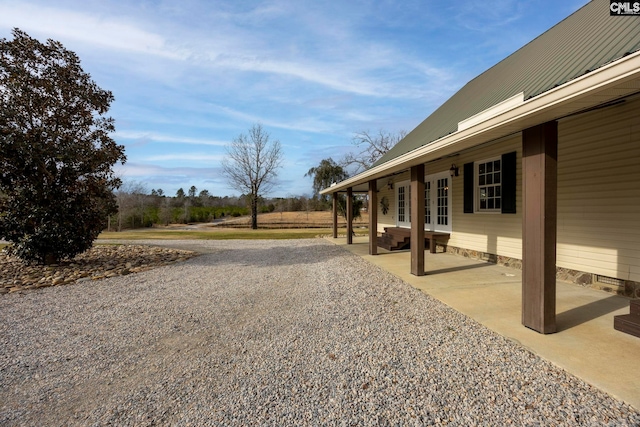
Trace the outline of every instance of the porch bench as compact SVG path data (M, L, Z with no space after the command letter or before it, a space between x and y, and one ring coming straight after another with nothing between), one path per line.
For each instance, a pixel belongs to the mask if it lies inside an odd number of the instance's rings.
M450 236L450 233L430 231L425 231L425 240L429 242L429 249L431 254L436 253L436 239L443 240L448 240Z
M393 227L386 227L384 233L378 240L378 246L382 247L390 251L395 250L404 249L408 247L410 243L411 230L407 228ZM436 245L437 241L448 240L450 233L433 231L424 231L425 239L425 243L428 241L430 253L436 253Z

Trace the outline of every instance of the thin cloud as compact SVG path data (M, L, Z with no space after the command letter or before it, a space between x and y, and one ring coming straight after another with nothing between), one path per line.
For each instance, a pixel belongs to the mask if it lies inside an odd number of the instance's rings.
M481 2L473 0L455 4L456 16L456 20L459 25L470 30L481 32L493 31L497 27L505 27L513 22L522 18L523 8L523 4L516 0L485 0Z
M27 3L17 2L6 5L0 18L0 26L9 27L18 26L26 31L66 40L74 40L83 44L116 52L131 52L178 62L175 66L182 67L181 63L188 60L191 65L212 69L228 69L244 72L253 72L298 79L342 92L365 96L402 98L420 96L421 88L408 84L386 82L385 75L396 74L398 69L406 70L405 74L418 73L429 79L441 80L451 74L445 69L440 69L411 57L405 57L391 45L370 41L365 42L342 29L340 37L341 48L339 52L321 45L307 55L293 55L285 50L284 40L278 40L274 46L267 49L258 41L270 30L260 27L254 34L233 26L233 20L228 19L220 30L210 29L208 35L183 29L172 33L172 43L159 33L144 29L141 19L100 17L88 13ZM181 74L156 63L144 68L139 60L126 61L118 66L128 67L139 73L149 73L155 80L165 76L179 83ZM252 13L261 17L266 13L276 15L283 9L275 6L264 9L255 9ZM310 55L318 56L321 60L314 60ZM324 27L334 28L328 23Z
M146 144L151 142L156 143L171 143L200 145L221 146L227 145L230 141L224 141L214 140L172 135L146 131L117 131L114 135L117 139L133 140Z
M185 59L185 54L169 47L163 36L141 29L137 24L124 21L106 18L99 19L95 15L57 8L20 2L3 5L3 10L0 16L0 26L7 27L18 27L28 32L46 34L48 38L59 38L76 40L87 44L112 50L140 53L172 59Z
M218 105L212 105L211 108L219 113L242 122L249 123L260 123L269 128L275 128L315 133L326 133L333 130L331 124L320 121L312 118L301 120L280 121L271 119L264 115L250 114L224 106Z
M186 161L198 163L203 162L210 163L215 162L219 162L226 157L224 154L216 154L194 153L168 153L170 154L155 155L141 158L142 161L153 162L162 162L169 161L173 162L182 161Z
M131 177L184 177L182 178L193 176L199 179L211 179L220 176L220 167L165 167L151 164L135 163L127 163L123 165L117 164L114 168L115 173L120 176Z

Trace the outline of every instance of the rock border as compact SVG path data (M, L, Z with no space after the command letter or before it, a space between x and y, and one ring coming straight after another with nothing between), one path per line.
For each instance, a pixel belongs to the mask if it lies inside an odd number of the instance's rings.
M23 291L55 286L72 284L89 280L97 280L110 277L121 276L148 270L162 266L188 260L198 255L198 252L155 246L132 244L101 244L95 246L71 260L64 261L59 264L47 265L28 264L15 257L7 255L5 251L0 251L0 295Z

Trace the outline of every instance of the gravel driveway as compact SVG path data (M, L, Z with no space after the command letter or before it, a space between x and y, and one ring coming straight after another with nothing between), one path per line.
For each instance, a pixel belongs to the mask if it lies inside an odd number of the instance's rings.
M205 253L186 262L128 276L0 296L0 425L66 426L75 425L182 425L186 426L307 425L640 425L640 413L418 291L384 271L322 239L285 241L235 241L167 242L163 243Z

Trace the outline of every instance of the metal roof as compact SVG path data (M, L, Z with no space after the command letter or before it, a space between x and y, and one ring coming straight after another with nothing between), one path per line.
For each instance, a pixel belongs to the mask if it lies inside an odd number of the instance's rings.
M580 9L520 49L469 82L382 157L374 166L380 165L406 153L437 140L458 130L458 123L520 93L524 93L524 100L530 99L632 53L640 50L640 16L610 16L609 9L610 2L606 0L593 0Z

